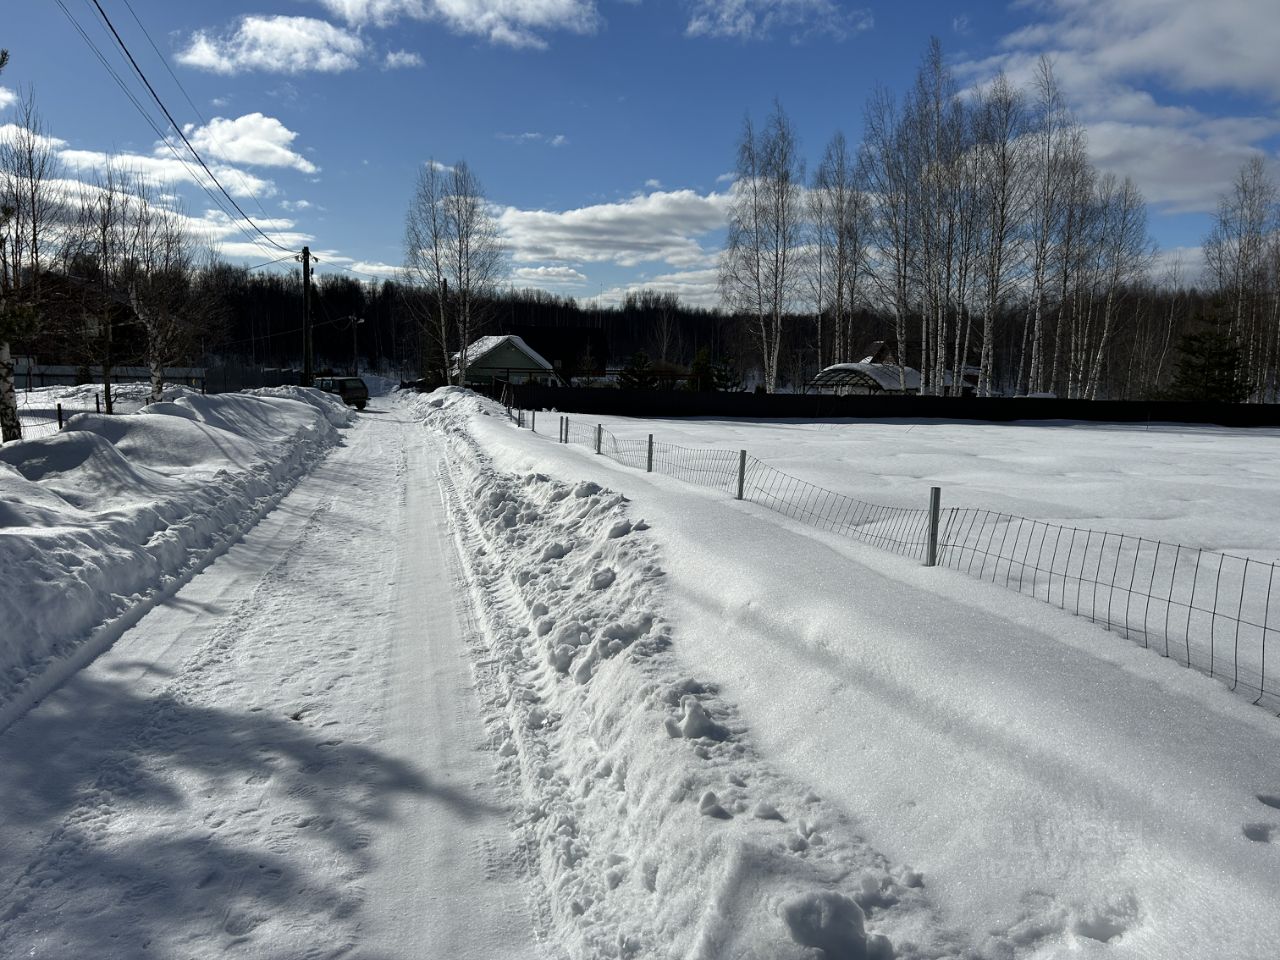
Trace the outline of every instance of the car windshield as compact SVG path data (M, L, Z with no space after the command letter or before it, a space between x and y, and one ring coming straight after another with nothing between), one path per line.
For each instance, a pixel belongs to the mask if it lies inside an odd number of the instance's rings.
M362 380L358 378L349 378L338 381L341 388L348 389L367 389L366 386Z

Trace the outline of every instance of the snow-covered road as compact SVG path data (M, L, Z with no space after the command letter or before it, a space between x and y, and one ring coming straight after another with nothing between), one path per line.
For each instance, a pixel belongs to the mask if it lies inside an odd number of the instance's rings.
M441 506L438 441L397 407L378 401L338 448L238 544L123 635L112 648L0 736L0 957L205 957L226 954L257 957L545 957L518 849L508 826L512 786L499 778L471 679L466 633L473 621Z

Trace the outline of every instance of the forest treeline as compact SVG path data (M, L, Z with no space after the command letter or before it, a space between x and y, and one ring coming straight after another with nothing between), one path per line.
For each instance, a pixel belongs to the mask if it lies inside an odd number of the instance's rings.
M378 280L347 271L316 276L310 307L316 370L374 369L392 376L464 380L454 358L462 345L489 333L518 332L554 360L563 376L591 379L625 367L631 384L796 390L828 364L860 361L881 343L880 359L918 370L921 394L1031 394L1120 399L1176 398L1275 402L1280 385L1280 210L1276 183L1260 156L1245 164L1222 196L1203 244L1204 270L1191 277L1174 258L1161 260L1147 228L1147 204L1134 182L1094 168L1084 129L1071 114L1047 59L1023 87L1001 74L974 90L960 90L933 40L908 92L874 91L865 104L860 143L833 135L810 176L793 126L779 103L760 125L748 116L741 132L718 276L719 307L695 307L660 289L636 289L611 306L509 286L509 259L478 178L465 162L423 164L405 216L405 266L394 279ZM302 367L304 278L275 250L270 273L220 261L170 188L110 159L91 175L68 176L28 90L0 129L0 429L5 440L19 436L13 372L16 355L72 365L107 384L118 366L146 364L157 396L172 366L237 364L257 369Z

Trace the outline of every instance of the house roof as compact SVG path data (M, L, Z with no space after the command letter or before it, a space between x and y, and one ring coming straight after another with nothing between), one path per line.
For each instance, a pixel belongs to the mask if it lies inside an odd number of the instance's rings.
M534 366L553 373L553 366L530 347L521 337L514 335L493 335L479 338L471 343L466 349L466 363L468 367L476 366L487 356L501 346L507 343L527 356ZM453 354L454 367L456 371L461 352Z
M817 387L853 386L885 391L898 391L902 388L897 364L857 362L834 364L820 371L811 381L811 385ZM904 369L906 390L911 391L920 389L920 373L913 368L908 367Z

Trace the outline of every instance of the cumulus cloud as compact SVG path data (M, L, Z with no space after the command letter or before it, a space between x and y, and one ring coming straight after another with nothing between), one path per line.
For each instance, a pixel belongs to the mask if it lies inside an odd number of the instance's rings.
M304 199L294 201L284 200L279 203L281 208L291 212L302 211L313 208L314 204Z
M766 40L781 32L788 34L792 42L799 43L814 37L823 36L840 41L874 27L874 17L869 9L862 8L852 9L843 7L835 0L695 0L686 31L686 36L750 40Z
M298 135L277 119L255 112L232 119L216 117L205 126L189 124L184 128L184 132L193 145L206 157L237 164L291 168L307 174L315 174L320 170L317 166L292 149L291 145Z
M388 51L385 56L383 66L386 70L422 67L424 63L423 59L418 53L404 50Z
M67 142L58 138L41 134L30 134L33 143L42 149L48 149L56 151L67 146ZM18 125L11 123L0 124L0 144L12 143L21 129Z
M1056 76L1074 111L1088 130L1091 155L1102 170L1132 177L1150 202L1170 213L1210 212L1238 169L1280 132L1280 118L1259 103L1255 113L1211 114L1179 98L1180 93L1199 91L1230 91L1246 101L1252 93L1274 100L1280 96L1275 80L1274 51L1280 43L1280 18L1260 16L1252 0L1225 0L1208 4L1195 0L1098 0L1086 4L1071 0L1037 0L1026 7L1042 17L1004 38L998 56L959 65L960 75L978 81L1001 67L1017 82L1029 81L1041 53L1050 56Z
M594 0L319 0L323 6L350 26L358 29L368 26L387 27L402 19L441 21L456 33L481 36L496 44L540 49L546 47L545 32L561 30L581 34L591 34L599 27L600 19Z
M685 304L707 308L718 307L721 302L718 286L718 272L714 267L659 275L634 283L605 290L599 298L602 304L611 305L621 304L628 293L650 290L675 294Z
M664 262L678 268L704 267L714 263L717 253L703 246L701 238L725 226L728 197L722 194L701 195L689 190L656 192L613 203L595 205L559 212L504 207L498 214L498 223L516 263L545 262L611 262L627 268L648 262Z
M1176 88L1188 91L1210 89L1261 93L1274 100L1280 98L1280 88L1276 82L1275 52L1280 46L1280 17L1264 14L1254 0L1128 0L1039 0L1038 6L1047 16L1047 21L1030 25L1006 37L1003 45L1012 50L1052 48L1086 61L1095 72L1112 77L1158 77Z
M430 7L422 0L320 0L321 4L332 14L354 27L374 26L381 27L390 26L402 18L427 19Z
M0 86L0 109L6 109L18 100L15 92L5 86Z
M185 65L222 74L236 74L252 70L294 74L306 72L340 72L355 69L366 50L364 41L355 34L324 21L310 17L249 15L241 18L228 34L218 35L198 30L176 58Z
M518 283L523 283L538 286L550 286L555 287L584 285L587 280L586 275L571 267L563 266L519 267L512 272L512 279Z
M128 153L121 154L79 149L63 149L58 151L59 159L76 173L87 174L102 170L110 164L157 184L188 184L200 186L207 183L207 177L194 161L183 162L172 156L151 155ZM238 198L274 196L276 190L274 183L237 168L224 165L210 164L211 170L231 195Z

